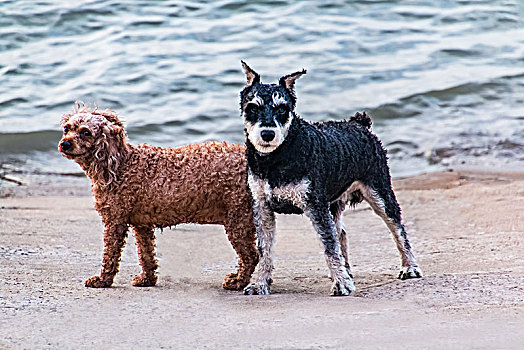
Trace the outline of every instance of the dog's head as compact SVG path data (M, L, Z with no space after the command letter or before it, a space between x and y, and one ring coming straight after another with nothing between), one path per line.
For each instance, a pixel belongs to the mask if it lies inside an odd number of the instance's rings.
M82 166L102 175L101 181L107 185L114 180L116 168L120 162L121 155L125 148L126 135L122 122L113 111L101 111L97 109L92 110L82 103L77 102L72 114L67 114L62 117L61 124L63 131L63 135L58 145L58 149L61 154L67 158L73 160Z
M287 75L281 77L278 84L262 84L260 80L260 75L250 68L246 63L242 61L242 65L247 78L247 84L241 92L241 108L243 121L248 139L259 153L269 153L273 151L284 142L293 119L296 100L294 89L295 80L307 72L304 70Z

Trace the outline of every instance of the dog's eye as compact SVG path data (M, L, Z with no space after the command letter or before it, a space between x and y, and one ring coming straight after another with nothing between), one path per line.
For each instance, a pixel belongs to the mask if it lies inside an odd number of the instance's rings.
M253 103L248 103L245 110L246 113L252 113L257 111L259 107L257 104Z
M66 135L69 131L69 128L67 126L63 128L64 135L65 133Z
M289 112L288 108L282 106L278 108L277 108L275 112L276 112L276 118L282 125L286 123L289 119Z
M88 137L92 135L90 131L88 130L83 130L82 133L83 136Z
M280 115L284 115L287 114L287 109L282 107L277 109L277 113Z

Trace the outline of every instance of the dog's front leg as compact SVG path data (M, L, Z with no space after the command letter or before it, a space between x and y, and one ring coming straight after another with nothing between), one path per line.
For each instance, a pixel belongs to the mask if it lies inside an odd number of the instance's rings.
M102 269L100 276L94 276L85 281L86 287L99 288L110 287L116 274L118 271L121 254L125 241L127 235L128 225L124 224L107 224L104 233L104 248Z
M270 285L272 282L271 274L273 269L273 249L275 234L275 217L273 212L264 200L264 202L255 204L254 209L254 217L257 236L258 247L260 258L260 272L257 281L247 286L244 290L244 294L253 295L251 294L265 295L270 293Z
M338 296L342 296L349 295L355 288L353 281L349 274L345 266L345 261L341 251L340 243L338 239L335 225L327 203L317 201L309 204L305 213L309 217L323 244L325 249L326 260L333 280L333 284L331 290L331 295Z
M257 236L258 247L260 258L259 264L260 268L259 276L256 282L249 285L244 289L244 294L251 295L255 294L262 295L266 295L270 293L270 285L272 282L271 274L273 269L273 249L275 234L275 217L274 213L269 206L263 191L256 191L256 187L251 186L254 202L254 220Z

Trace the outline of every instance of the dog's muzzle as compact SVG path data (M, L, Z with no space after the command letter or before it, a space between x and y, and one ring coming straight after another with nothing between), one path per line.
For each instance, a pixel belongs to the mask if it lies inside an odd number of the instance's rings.
M72 153L73 147L73 143L69 141L65 140L59 143L59 151L64 155L69 158L78 158L86 156L89 152L77 153L79 154Z
M275 137L275 132L272 130L262 130L260 133L260 137L261 137L263 141L268 142L272 141Z
M67 151L71 149L72 148L72 144L71 142L66 140L67 141L64 141L60 143L60 147L62 151Z

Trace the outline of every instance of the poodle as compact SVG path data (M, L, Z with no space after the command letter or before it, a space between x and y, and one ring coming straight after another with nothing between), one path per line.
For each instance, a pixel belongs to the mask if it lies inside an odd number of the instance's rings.
M159 148L148 144L132 145L128 143L123 124L114 111L92 109L78 102L72 114L64 115L61 121L63 132L58 148L62 155L80 165L92 182L92 190L95 200L95 208L101 216L104 226L104 248L101 275L89 278L85 283L86 287L110 287L118 270L122 250L129 226L133 228L142 272L131 281L134 286L154 286L157 281L156 271L158 266L155 256L154 229L168 227L183 223L214 224L223 225L230 241L238 256L238 271L227 275L222 286L226 289L240 290L247 285L259 259L255 243L256 235L253 218L252 199L247 184L245 146L214 142L188 145L176 148Z

